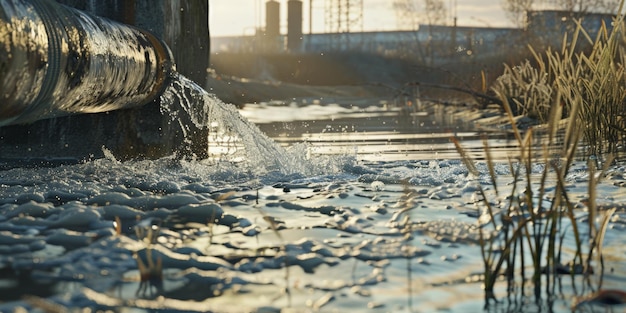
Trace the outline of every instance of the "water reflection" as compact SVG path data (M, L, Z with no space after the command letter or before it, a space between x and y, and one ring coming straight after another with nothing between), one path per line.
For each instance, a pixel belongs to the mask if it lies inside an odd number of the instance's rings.
M304 105L273 103L249 104L244 107L240 113L258 125L261 130L283 146L289 146L296 143L305 142L309 144L311 155L354 155L358 160L379 161L433 159L458 159L458 153L450 140L451 136L459 138L470 153L482 159L483 150L482 137L488 135L490 145L498 154L500 159L506 159L515 149L514 141L507 131L478 132L467 114L462 113L455 107L440 105L424 105L420 108L394 105L379 99L364 100L352 99L343 99L324 104L301 101Z

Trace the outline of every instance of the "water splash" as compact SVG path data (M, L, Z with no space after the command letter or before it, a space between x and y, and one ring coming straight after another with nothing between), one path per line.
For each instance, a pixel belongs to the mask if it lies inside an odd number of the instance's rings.
M338 167L327 160L316 160L316 164L310 163L311 159L306 147L299 145L289 151L276 143L261 131L257 126L246 119L239 113L234 105L224 103L214 95L209 93L192 81L177 73L172 80L171 84L161 97L161 112L171 117L170 127L172 131L181 133L185 147L181 147L183 151L190 152L188 148L200 141L206 141L205 150L208 162L225 162L246 164L249 170L267 172L311 174L320 172L320 162L324 163L324 172Z

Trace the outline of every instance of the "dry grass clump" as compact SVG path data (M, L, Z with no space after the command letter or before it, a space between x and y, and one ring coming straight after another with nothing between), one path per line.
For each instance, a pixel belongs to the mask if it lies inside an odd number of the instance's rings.
M498 78L493 88L498 92L507 96L511 108L514 115L523 115L538 119L543 122L547 120L554 95L554 91L551 84L548 80L548 75L531 65L530 61L526 60L522 64L512 67L505 64L504 74Z
M547 123L553 106L562 106L562 115L557 118L572 118L583 129L583 137L589 148L589 154L593 155L616 152L619 142L626 134L626 68L626 51L623 18L615 19L614 28L610 32L604 23L594 40L579 24L570 41L565 34L561 51L547 50L545 54L538 53L530 47L535 60L524 62L516 67L505 66L504 74L496 80L492 88L495 93L508 102L513 114L530 116L542 123ZM581 51L576 49L579 40L584 40L592 46L589 50ZM574 106L579 106L577 114L571 114Z
M484 140L484 146L488 173L480 173L474 161L457 140L452 139L465 165L475 177L488 176L488 183L478 183L478 192L481 198L482 215L479 219L481 253L484 266L485 305L496 299L494 292L495 285L502 277L507 283L509 294L518 291L525 295L525 286L530 286L538 302L544 294L547 300L556 294L560 275L584 275L586 283L593 276L600 277L599 288L603 270L602 243L609 221L616 209L600 210L595 205L597 183L612 162L609 152L617 150L617 138L624 135L624 125L626 90L626 73L623 66L626 52L622 43L622 19L617 19L612 33L603 26L596 40L592 41L579 25L571 43L565 38L562 50L558 52L548 50L544 57L533 50L535 67L528 61L516 67L508 67L492 89L501 101L508 117L518 147L509 160L509 175L497 175L488 144ZM589 162L588 204L586 213L577 209L568 193L566 178L583 141L587 143L591 154L607 153L608 157L603 169L598 173L596 163ZM544 123L545 136L534 136L535 129L519 130L513 118L519 114L531 115ZM594 45L588 53L574 51L580 36ZM510 192L503 194L503 185L510 186ZM565 246L566 239L573 243Z
M564 139L556 141L561 108L556 106L551 110L548 122L550 131L547 138L534 136L532 129L523 132L514 126L512 113L508 103L504 101L519 148L509 161L510 175L497 176L486 139L484 144L489 181L486 185L478 184L482 214L478 221L480 229L479 240L484 267L485 305L496 298L494 290L496 284L503 276L508 284L508 291L520 290L524 293L525 286L532 286L534 296L539 300L544 293L548 298L555 293L555 288L560 281L559 275L566 274L575 275L579 274L590 275L594 273L593 264L602 266L601 251L603 238L614 209L600 212L595 206L595 190L598 180L594 177L602 177L604 173L595 173L595 164L589 164L590 170L588 216L581 218L581 212L576 207L567 191L565 178L571 169L582 131L575 123L568 123ZM482 176L471 157L457 141L453 140L467 168L476 177ZM565 236L574 238L575 247L564 247ZM502 195L501 186L511 185L510 193ZM573 105L571 114L577 114L579 106ZM537 174L537 165L542 165L542 170ZM498 204L497 198L507 200ZM598 217L601 221L600 225L595 225Z

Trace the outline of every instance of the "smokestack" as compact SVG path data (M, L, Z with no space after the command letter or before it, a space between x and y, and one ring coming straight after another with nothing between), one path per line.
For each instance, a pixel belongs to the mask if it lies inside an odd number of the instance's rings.
M302 42L303 36L303 16L302 1L298 0L288 0L288 22L287 45L288 49L293 52L301 51Z
M280 5L278 1L271 0L266 2L266 11L265 30L263 42L267 50L273 51L280 47L279 43L280 33Z

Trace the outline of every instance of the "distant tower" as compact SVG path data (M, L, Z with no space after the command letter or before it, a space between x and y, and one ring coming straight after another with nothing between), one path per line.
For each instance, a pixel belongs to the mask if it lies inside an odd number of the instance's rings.
M303 6L302 1L298 0L289 0L288 4L287 29L288 27L287 36L287 46L290 51L294 52L298 52L302 50L303 29Z
M274 0L266 1L266 7L265 32L264 43L267 50L275 50L279 47L280 29L280 6L279 2Z
M325 31L328 33L332 33L336 34L333 39L333 44L335 49L340 49L343 47L350 47L350 36L347 34L363 31L363 0L326 0L325 7Z

